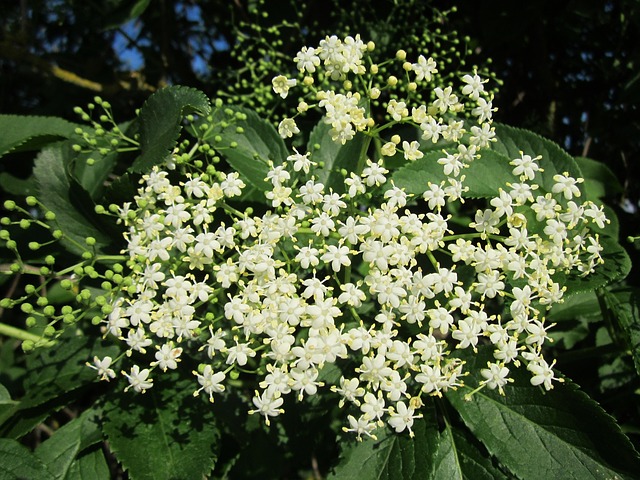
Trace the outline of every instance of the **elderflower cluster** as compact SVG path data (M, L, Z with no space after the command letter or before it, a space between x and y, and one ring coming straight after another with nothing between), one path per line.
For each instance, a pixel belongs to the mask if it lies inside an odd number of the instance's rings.
M510 161L515 182L506 184L466 226L451 222L450 206L460 204L466 188L464 171L493 139L490 98L484 93L483 82L476 74L463 76L459 96L450 88L435 87L432 104L418 105L389 93L383 125L398 122L416 126L424 143L436 142L442 137L453 145L438 160L446 180L425 184L421 195L411 195L395 185L386 158L394 155L400 144L407 163L422 158L419 142L394 136L381 144L380 156L357 159L339 187L328 187L313 152L295 152L279 164L269 163L266 211L236 210L234 202L242 197L245 183L237 172L208 174L185 170L178 176L156 167L144 177L132 204L122 205L119 217L125 226L131 285L113 295L113 311L104 322L105 332L123 341L136 364L124 373L131 389L141 392L153 387L154 376L177 368L186 354L200 366L193 374L195 395L204 394L212 401L225 390L227 377L240 378L255 391L252 412L262 415L266 422L284 412L285 399L330 394L349 407L347 432L369 436L386 423L397 432L410 431L425 396L439 396L464 384L465 364L453 351L491 346L494 358L481 371L481 387L503 391L511 369L523 363L532 374L531 383L551 390L556 377L542 350L549 338L543 312L565 293L554 274L589 274L602 260L597 236L591 232L592 223L602 229L607 220L601 208L589 202L579 203L581 180L564 173L555 175L552 191L538 193L541 159L524 154ZM299 69L311 74L323 68L332 79L363 75L366 48L359 38L340 40L330 36L316 48L304 48L295 58ZM324 110L335 142L346 143L358 131L378 135L360 100L371 97L371 89L362 93L320 92L318 107ZM428 83L436 61L420 57L407 71L412 80ZM95 368L104 380L115 377L110 358L95 359ZM296 83L278 77L273 86L285 94ZM529 233L533 224L543 224L542 233ZM464 111L470 120L457 117Z

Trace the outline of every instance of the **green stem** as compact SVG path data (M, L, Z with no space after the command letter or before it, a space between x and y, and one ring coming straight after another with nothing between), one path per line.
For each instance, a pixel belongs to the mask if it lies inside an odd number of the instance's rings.
M43 346L51 346L56 343L50 340L46 340L42 337L12 326L0 323L0 335L4 335L10 337L23 341L31 341L35 344L39 343Z
M364 141L358 157L358 161L357 166L355 172L358 175L360 175L365 165L367 158L367 152L370 144L373 137L367 134Z

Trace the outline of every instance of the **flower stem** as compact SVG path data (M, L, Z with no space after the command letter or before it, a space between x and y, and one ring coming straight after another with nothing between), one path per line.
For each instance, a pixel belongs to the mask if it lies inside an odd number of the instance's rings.
M56 343L50 340L46 340L42 337L12 326L0 322L0 335L4 335L10 337L23 341L31 341L35 344L39 344L43 346L51 346Z

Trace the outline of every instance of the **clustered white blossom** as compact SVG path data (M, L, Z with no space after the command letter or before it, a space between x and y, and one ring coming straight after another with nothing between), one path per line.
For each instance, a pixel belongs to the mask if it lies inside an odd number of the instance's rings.
M426 143L444 138L456 145L439 159L447 181L426 184L421 197L411 195L392 184L385 160L401 146L406 161L422 158L418 143L395 136L381 147L382 156L375 161L367 157L361 170L349 172L342 191L332 191L315 176L314 152L293 153L280 165L271 164L266 180L272 187L265 193L271 209L261 215L232 208L246 186L239 174L185 172L182 178L156 167L145 177L132 205L124 205L119 214L125 226L132 285L114 297L112 313L106 318L105 331L123 341L137 363L125 374L131 389L142 392L153 387L153 376L177 368L184 355L195 357L202 367L193 373L195 396L203 392L211 401L224 390L229 375L256 375L253 411L266 419L280 415L287 395L301 400L325 391L351 407L345 430L370 437L385 422L397 432L410 431L423 399L463 385L466 364L450 352L491 344L494 358L481 370L482 386L502 392L512 367L523 363L532 374L531 383L551 390L556 376L541 352L549 337L543 311L563 298L564 288L552 279L555 272L589 274L601 260L598 236L590 232L591 223L602 228L607 220L601 208L590 202L579 203L581 180L564 173L555 176L552 192L538 193L539 159L523 154L510 162L517 182L506 184L465 229L452 223L446 206L460 201L465 189L464 170L493 139L491 98L483 89L484 81L475 74L462 77L464 85L458 95L449 87L435 87L435 100L429 105L411 105L408 99L392 98L387 102L386 121L417 125ZM320 71L337 80L365 74L364 53L373 50L359 39L328 37L315 48L303 48L294 60L305 75ZM324 109L334 140L343 143L374 125L359 102L374 90L374 86L362 93L318 92L318 107ZM437 64L421 55L407 72L427 88ZM107 381L115 376L109 358L93 360L99 376ZM274 90L284 96L296 83L283 77L274 79ZM339 380L331 384L323 373L329 364L340 368ZM543 234L530 234L530 222L544 223ZM469 113L471 120L465 123L456 114ZM146 366L136 359L154 357ZM505 308L496 314L496 304Z

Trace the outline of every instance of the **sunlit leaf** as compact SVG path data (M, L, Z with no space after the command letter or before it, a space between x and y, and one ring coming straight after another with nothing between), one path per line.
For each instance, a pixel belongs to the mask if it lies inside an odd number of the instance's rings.
M491 357L490 352L484 351L477 355L470 352L461 352L460 356L466 361L470 375L465 378L465 386L455 391L449 391L446 396L459 413L467 426L499 462L520 478L618 478L622 475L631 475L640 470L640 458L630 442L613 419L595 402L568 380L563 384L557 384L552 391L546 392L529 384L530 373L522 370L512 371L513 383L505 387L505 396L486 388L475 393L469 401L464 396L473 391L478 381L479 371Z
M192 112L202 115L210 114L211 108L207 96L197 89L181 86L170 86L156 92L149 97L141 109L139 114L140 128L140 144L142 152L140 156L133 164L130 170L134 172L147 172L155 165L163 164L171 153L176 144L182 127L183 115Z

